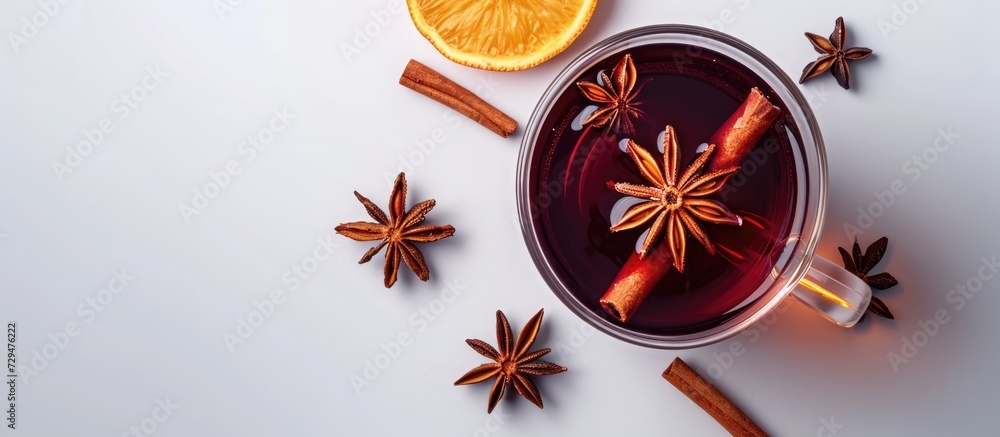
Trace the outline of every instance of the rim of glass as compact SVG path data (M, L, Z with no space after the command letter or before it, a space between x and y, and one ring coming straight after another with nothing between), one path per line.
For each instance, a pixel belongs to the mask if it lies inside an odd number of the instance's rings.
M517 204L522 233L536 268L556 296L579 317L597 329L618 339L648 347L667 349L682 349L698 347L724 340L741 332L763 317L783 300L806 274L812 261L824 220L827 194L827 165L823 140L813 112L796 84L781 68L760 52L741 40L715 30L697 26L674 24L665 24L635 28L612 36L592 46L572 61L559 73L540 98L526 127L519 155L517 174ZM631 47L663 43L676 43L699 47L726 55L748 68L770 86L780 98L798 129L801 140L796 156L797 171L799 198L796 202L796 213L803 211L799 223L793 224L786 248L787 260L772 273L773 282L768 291L729 320L713 328L685 335L657 335L636 331L596 314L581 302L553 269L557 262L542 247L539 232L538 206L532 200L532 181L538 178L536 148L539 126L549 114L556 99L580 74L609 56Z

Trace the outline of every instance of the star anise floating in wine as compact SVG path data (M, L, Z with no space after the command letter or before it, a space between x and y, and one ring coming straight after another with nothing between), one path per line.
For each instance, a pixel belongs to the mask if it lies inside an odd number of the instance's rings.
M583 81L575 83L585 97L601 106L581 123L585 125L591 124L596 127L601 127L608 123L615 132L621 131L628 135L634 134L635 130L631 119L641 117L644 113L638 108L639 102L633 102L639 90L634 90L637 78L637 73L630 54L626 54L616 65L610 78L603 70L600 74L602 85Z
M359 264L366 263L384 247L386 247L384 271L384 284L386 288L391 288L396 281L401 258L420 280L425 281L429 279L430 272L422 254L415 244L437 241L453 235L455 230L451 225L435 226L431 225L417 226L433 208L436 202L432 199L414 205L409 212L405 211L407 184L404 173L400 173L396 178L389 201L389 215L368 199L355 191L355 195L364 206L367 212L377 223L359 221L340 224L335 229L337 233L357 241L368 241L383 240L369 251L360 259Z
M703 168L715 149L715 145L709 145L681 175L680 170L680 153L674 128L667 125L663 139L663 172L651 154L630 139L627 145L628 154L632 157L642 175L652 186L647 186L623 182L609 183L611 187L620 193L648 200L631 207L617 223L610 228L612 232L635 228L653 220L639 256L644 257L659 240L664 232L673 257L674 267L683 272L687 233L691 233L709 253L714 254L716 249L698 221L716 224L739 225L739 218L720 202L709 198L722 189L726 181L739 167L724 169L702 174Z
M805 66L799 83L803 83L807 80L817 76L831 69L839 85L845 89L850 89L850 68L847 61L862 60L872 55L872 50L867 48L844 48L847 37L847 31L842 17L837 17L835 28L829 39L806 31L805 35L812 44L815 50L823 56Z
M872 243L863 253L856 239L850 255L846 249L838 247L846 269L863 280L874 290L883 290L897 285L898 281L890 274L885 272L872 275L868 274L882 259L886 251L888 243L888 237L883 237ZM877 297L872 296L871 302L866 310L878 316L889 319L895 319L884 302Z
M480 354L494 361L494 362L481 365L468 372L456 381L454 386L478 383L494 377L488 400L488 413L491 413L503 395L507 384L513 384L518 393L539 407L543 408L542 398L537 388L529 378L529 375L549 375L565 372L568 368L537 359L549 353L552 349L546 348L532 352L528 352L535 340L541 325L544 310L541 310L529 320L520 333L515 344L510 326L503 312L498 310L496 314L496 323L498 350L481 340L471 339L466 340L467 344Z

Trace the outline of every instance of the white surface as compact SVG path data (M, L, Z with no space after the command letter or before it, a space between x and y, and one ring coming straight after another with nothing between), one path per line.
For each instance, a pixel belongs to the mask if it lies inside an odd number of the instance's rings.
M120 435L144 423L158 435L721 435L721 428L659 376L677 352L639 348L590 331L555 299L531 264L515 220L514 173L521 132L505 140L396 83L406 61L414 57L484 95L523 124L545 86L570 59L590 45L622 30L653 23L717 24L766 53L795 78L816 55L801 32L829 33L838 14L846 17L850 45L874 48L877 57L854 64L852 91L840 90L829 74L802 87L811 97L827 142L830 165L830 213L819 253L832 257L851 241L842 229L897 179L907 188L859 239L865 244L888 234L891 249L877 271L891 271L903 285L879 294L897 316L896 321L870 320L854 331L837 328L797 305L731 341L679 354L730 394L768 431L784 435L941 435L994 433L996 408L1000 283L990 282L969 301L949 292L978 273L983 257L998 253L996 110L1000 69L993 30L1000 8L996 2L824 1L601 2L589 27L565 53L530 71L504 74L468 69L445 60L416 32L406 13L381 13L389 2L321 2L245 0L220 19L213 2L69 2L23 46L0 45L0 322L19 322L18 355L26 365L72 322L80 331L36 374L18 384L18 429L1 435ZM355 263L369 246L331 234L333 225L366 217L351 193L355 188L383 206L401 162L409 164L410 204L433 196L439 202L428 222L454 224L457 236L426 247L433 280L421 284L406 270L393 290L382 289L381 257L361 267ZM570 372L537 379L547 408L539 410L510 391L492 416L485 414L488 384L453 388L454 379L485 360L463 344L466 337L493 340L493 312L503 308L517 331L540 306L547 310L539 344L560 349L550 357ZM107 117L115 130L61 182L51 167ZM285 290L287 299L231 353L223 339L275 289ZM186 222L178 209L232 160L242 169L202 212ZM405 332L413 341L359 394L350 381L389 343ZM894 368L886 354L900 349L937 311L949 318L907 363ZM277 108L296 116L254 160L240 148L245 138L268 126ZM143 82L147 68L158 66L169 75L127 116L114 101ZM20 32L24 18L41 10L36 1L21 0L0 4L0 32ZM939 129L950 128L961 136L912 182L913 156L931 151ZM119 268L136 278L99 313L85 309ZM297 289L288 275L323 245L332 243L334 251ZM878 21L891 21L895 8L920 6L897 30L883 36ZM379 33L348 60L342 50L367 26ZM162 424L151 421L158 400L178 405ZM435 301L450 282L458 282L461 294L447 305ZM435 135L439 140L424 157L417 142Z

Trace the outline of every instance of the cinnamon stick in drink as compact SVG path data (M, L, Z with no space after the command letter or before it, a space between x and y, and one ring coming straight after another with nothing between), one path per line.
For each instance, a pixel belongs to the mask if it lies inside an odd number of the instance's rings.
M715 151L706 165L706 173L740 165L745 158L775 121L780 113L780 109L770 103L757 88L753 88L743 103L710 138L708 143L716 145ZM656 285L672 269L673 259L669 246L661 242L650 250L643 259L636 252L632 254L600 301L601 306L612 316L623 323L627 322Z

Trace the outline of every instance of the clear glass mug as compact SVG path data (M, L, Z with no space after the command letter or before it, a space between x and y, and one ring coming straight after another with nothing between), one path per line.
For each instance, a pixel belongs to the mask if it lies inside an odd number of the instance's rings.
M815 255L825 214L827 191L827 167L823 140L813 113L797 86L777 65L751 46L731 36L710 29L684 25L657 25L633 29L613 36L597 44L572 61L556 78L542 96L526 128L519 158L517 195L518 211L523 235L535 265L557 297L575 313L597 329L623 340L649 347L676 349L698 347L723 340L739 333L763 317L790 294L836 324L850 328L862 317L871 299L871 291L865 282L832 262ZM640 45L664 44L685 44L694 50L706 49L728 56L756 75L777 94L796 132L788 131L791 141L797 185L790 231L771 273L759 287L754 301L728 320L705 330L674 335L654 335L613 321L584 304L571 289L571 285L555 272L553 256L544 249L539 221L539 203L532 197L538 184L541 148L537 147L540 126L552 109L555 100L585 72L599 62Z

